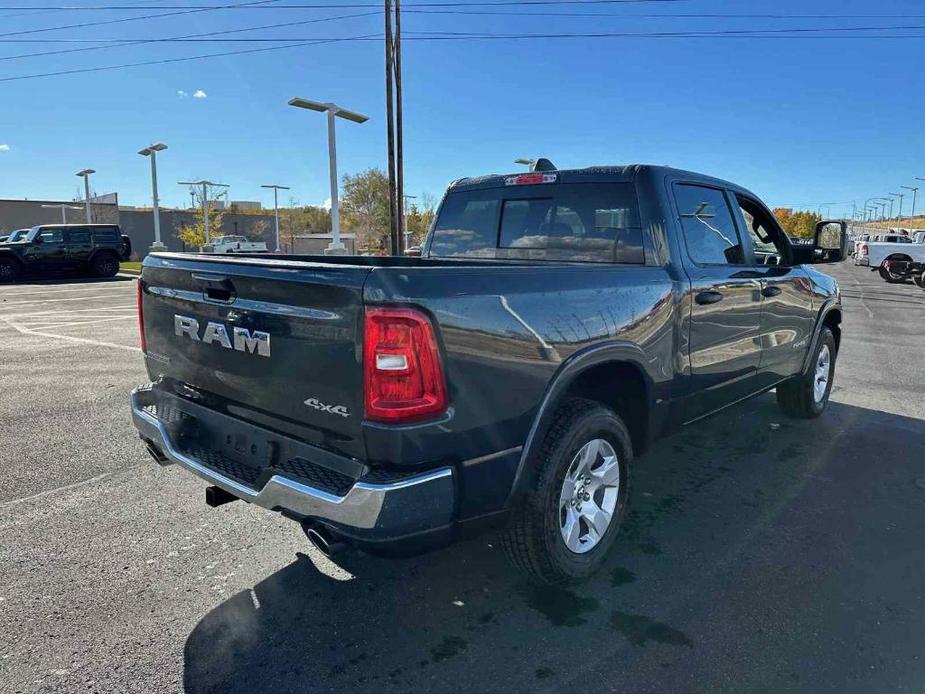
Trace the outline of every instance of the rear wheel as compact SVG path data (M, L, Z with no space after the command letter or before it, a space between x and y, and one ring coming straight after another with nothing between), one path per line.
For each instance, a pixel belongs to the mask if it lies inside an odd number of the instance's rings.
M18 278L19 272L19 267L15 261L5 258L0 260L0 282L14 282Z
M882 279L889 283L900 283L905 281L905 276L892 272L888 266L881 266L879 269L879 274Z
M835 364L837 350L834 336L829 328L824 327L819 337L818 343L808 372L777 386L776 392L778 405L785 414L792 417L808 419L818 417L826 408L833 384Z
M513 509L510 524L501 534L501 545L512 562L531 577L545 583L555 584L588 577L600 567L616 538L625 511L629 488L628 470L632 460L632 447L629 434L622 420L611 410L593 401L575 398L566 401L559 409L538 453L539 468L526 498Z
M920 289L925 289L925 271L914 274L913 277L914 282Z
M115 255L108 253L96 255L91 262L91 270L94 275L98 277L113 277L118 273L119 267L119 262Z

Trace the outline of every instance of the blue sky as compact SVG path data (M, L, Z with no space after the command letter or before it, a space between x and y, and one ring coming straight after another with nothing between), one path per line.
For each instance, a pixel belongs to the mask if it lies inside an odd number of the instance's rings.
M548 156L560 167L637 162L668 164L718 175L750 187L772 205L806 206L839 201L832 213L850 212L850 201L887 193L925 173L925 92L919 85L925 46L925 28L891 32L922 35L923 39L590 39L502 41L413 41L413 32L650 32L688 30L886 26L925 26L925 7L917 0L718 1L708 0L610 5L504 7L504 12L587 12L607 17L478 16L412 13L411 0L406 0L404 53L406 189L439 196L450 180L466 175L517 170L511 161L518 156ZM96 192L118 191L124 204L146 204L150 198L149 167L137 150L155 140L170 146L158 159L162 203L182 205L189 196L175 181L204 177L231 184L231 199L273 201L263 183L289 184L299 202L316 204L328 197L325 123L321 115L286 106L293 95L338 103L371 116L365 125L339 121L338 148L340 173L386 165L383 47L380 41L354 41L195 61L0 83L0 198L72 198L78 191L77 169L93 167ZM103 26L19 35L39 43L0 43L0 78L269 46L255 43L148 44L22 59L1 59L18 54L96 45L52 43L49 39L146 39L362 13L365 9L276 9L214 11ZM91 4L91 0L3 0L0 4L0 34L58 25L152 14L157 10L55 11L32 13L1 8L23 5ZM332 38L382 33L380 15L236 34L240 37ZM770 12L784 14L874 14L900 17L817 19L640 17L645 14ZM217 4L205 0L145 0L143 4L162 6ZM92 4L127 4L132 0L92 0Z

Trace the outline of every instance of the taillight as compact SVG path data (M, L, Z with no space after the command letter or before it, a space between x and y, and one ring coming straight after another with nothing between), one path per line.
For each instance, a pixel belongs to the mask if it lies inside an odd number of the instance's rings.
M867 255L868 253L868 245L864 243L863 242L860 246L858 251L859 255Z
M140 345L142 353L146 352L146 342L143 312L143 297L144 293L141 279L139 278L136 283L137 287L137 314L139 327Z
M391 423L415 421L435 416L445 411L447 404L445 379L438 346L431 321L423 312L409 308L367 308L365 313L364 362L365 408L366 419Z

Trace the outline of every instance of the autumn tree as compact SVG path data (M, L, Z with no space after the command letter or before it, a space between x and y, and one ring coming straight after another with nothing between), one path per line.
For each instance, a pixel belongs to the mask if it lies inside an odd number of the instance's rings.
M390 221L388 179L384 171L376 167L354 175L348 174L343 177L343 190L340 208L344 229L356 234L356 249L388 249L390 245L389 239Z
M188 247L198 249L206 243L204 220L198 215L193 222L179 225L175 230L175 236ZM209 217L210 237L213 238L222 234L223 214L221 210L215 209L209 209Z
M810 211L794 211L789 208L775 208L773 212L781 226L789 236L803 238L811 238L814 234L816 224L822 220L821 215Z

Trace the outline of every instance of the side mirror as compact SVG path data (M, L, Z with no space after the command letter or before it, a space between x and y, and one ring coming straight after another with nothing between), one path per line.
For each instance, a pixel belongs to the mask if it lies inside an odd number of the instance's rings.
M813 247L813 263L821 263L840 262L846 258L848 242L847 233L847 223L839 220L825 220L816 224Z
M33 244L38 245L43 243L42 237L38 234L32 241Z

